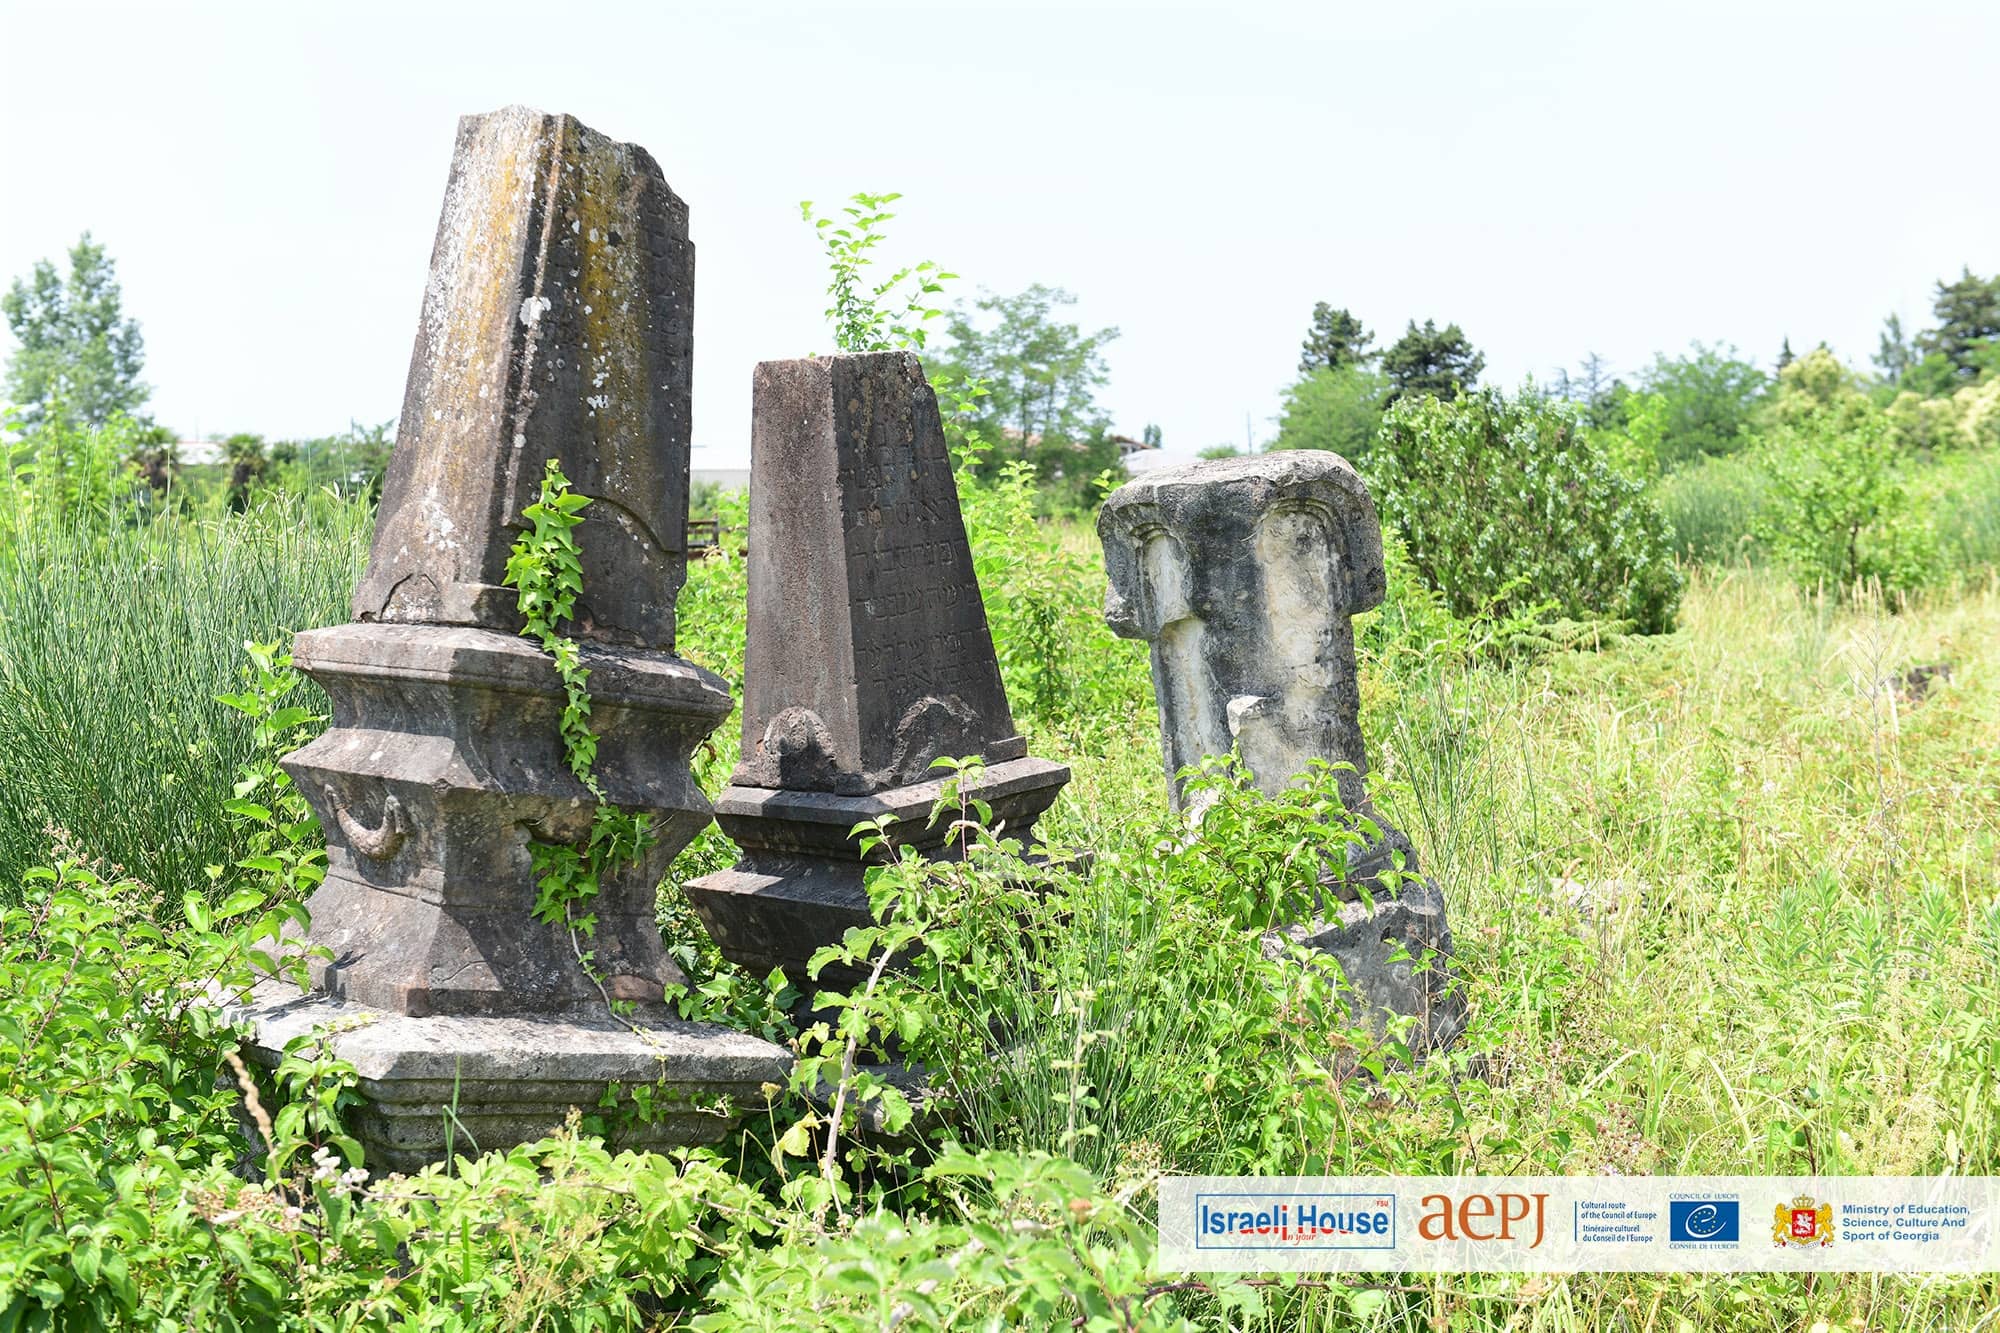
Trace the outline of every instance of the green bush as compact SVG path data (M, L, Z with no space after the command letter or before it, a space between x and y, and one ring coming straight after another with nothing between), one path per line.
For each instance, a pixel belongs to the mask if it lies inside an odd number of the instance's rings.
M1134 710L1152 700L1148 661L1142 646L1118 641L1101 616L1105 580L1094 537L1067 522L1039 517L1041 493L1031 465L1020 461L1004 464L988 476L984 459L991 445L974 423L972 410L982 390L942 383L938 386L957 471L959 499L985 610L1010 705L1022 727L1060 731L1068 747L1091 746L1091 738L1130 726ZM1107 472L1092 483L1092 495L1100 495L1115 477Z
M1755 527L1756 536L1800 584L1847 591L1865 582L1878 582L1887 593L1907 593L1934 579L1938 563L1936 538L1926 518L1913 503L1906 479L1907 465L1898 455L1889 421L1863 399L1853 398L1800 414L1780 425L1760 447L1770 477L1768 498Z
M192 897L183 926L160 928L150 891L72 863L32 874L29 902L0 916L0 1328L199 1330L638 1328L712 1278L718 1260L770 1225L771 1207L709 1155L613 1154L571 1129L550 1139L454 1169L370 1180L335 1119L353 1070L316 1057L313 1037L301 1037L272 1075L254 1075L235 1054L236 1034L203 999L204 987L248 985L258 952L277 952L276 932L302 915L274 882L239 889L211 911ZM234 1115L241 1088L254 1130L246 1140Z
M1241 766L1222 758L1188 780L1207 808L1197 828L1160 808L1147 816L1128 810L1099 832L1096 863L1088 873L1026 869L1007 844L982 828L967 858L947 864L904 858L870 878L877 914L923 940L906 973L885 979L872 1021L882 1033L894 1033L952 1107L957 1131L981 1148L1061 1154L1106 1177L1154 1172L1449 1172L1451 1162L1425 1145L1356 1131L1355 1109L1344 1104L1344 1080L1365 1067L1395 1096L1428 1102L1468 1072L1469 1050L1438 1057L1413 1073L1400 1027L1378 1040L1351 1022L1351 992L1329 971L1263 952L1259 933L1277 923L1309 917L1321 870L1364 833L1345 820L1334 771L1321 765L1274 799L1260 795ZM983 811L960 812L964 826L982 822Z
M1385 526L1399 535L1416 570L1459 617L1511 616L1533 607L1568 619L1616 621L1648 634L1671 630L1684 578L1671 558L1670 530L1639 482L1620 473L1583 431L1573 407L1528 393L1510 398L1488 388L1450 402L1429 398L1399 401L1388 414L1364 470Z

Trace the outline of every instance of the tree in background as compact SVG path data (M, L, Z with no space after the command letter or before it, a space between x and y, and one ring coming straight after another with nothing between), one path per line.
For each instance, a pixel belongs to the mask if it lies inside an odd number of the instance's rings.
M1876 352L1871 360L1891 386L1900 383L1918 360L1918 355L1904 331L1898 315L1893 313L1885 317Z
M170 429L156 425L145 425L135 432L130 461L149 492L161 493L177 487L185 460L181 456L178 443Z
M2000 337L2000 274L1991 279L1981 279L1964 267L1961 278L1948 284L1940 279L1932 308L1938 326L1917 336L1916 345L1927 361L1936 356L1947 368L1952 387L1977 380L1984 368L1985 356Z
M102 427L117 417L132 415L146 400L149 390L137 379L143 365L143 340L137 322L123 316L114 262L87 231L69 252L69 273L65 279L49 261L38 261L27 280L16 279L0 301L0 307L19 346L9 361L5 379L7 397L17 406L19 427L29 436L58 414L86 427Z
M1303 377L1320 370L1339 370L1352 365L1367 365L1378 355L1369 349L1375 337L1357 317L1345 308L1335 309L1324 301L1315 303L1308 333L1303 342L1299 371Z
M1854 409L1855 401L1864 397L1862 378L1838 359L1823 341L1802 357L1796 357L1779 371L1770 402L1771 411L1779 425L1796 425L1809 415L1827 412L1846 413Z
M1742 447L1759 405L1764 401L1771 381L1759 368L1737 356L1733 347L1695 342L1690 355L1673 359L1660 354L1642 377L1642 386L1665 400L1666 422L1657 446L1661 467L1670 468L1704 456L1730 453Z
M1320 368L1303 376L1284 391L1277 438L1271 443L1271 449L1317 449L1335 452L1358 464L1366 454L1380 424L1390 385L1386 377L1359 364L1352 363L1336 368Z
M1625 423L1624 402L1632 390L1612 373L1610 361L1594 352L1586 354L1574 376L1565 368L1558 369L1553 389L1555 396L1576 404L1586 424L1597 429L1616 428Z
M1104 467L1117 465L1118 448L1108 435L1108 420L1093 396L1109 379L1101 349L1120 335L1115 326L1088 332L1058 316L1059 308L1075 304L1077 298L1066 291L1036 284L1011 297L987 293L969 306L960 301L946 320L948 344L932 362L933 377L984 382L985 396L979 400L975 422L996 445L981 462L982 471L993 472L1010 460L1030 461L1044 480L1055 484L1074 503L1089 503L1088 485Z
M229 470L226 486L226 501L230 510L240 512L248 508L251 493L263 478L271 462L263 436L250 433L238 433L230 436L222 443Z
M1390 402L1415 396L1430 395L1448 401L1475 387L1485 359L1455 323L1439 331L1433 320L1426 320L1421 330L1412 319L1405 334L1382 355L1382 368L1391 386Z
M1155 423L1147 423L1142 432L1142 443L1146 448L1156 450L1163 447L1163 433L1161 427Z

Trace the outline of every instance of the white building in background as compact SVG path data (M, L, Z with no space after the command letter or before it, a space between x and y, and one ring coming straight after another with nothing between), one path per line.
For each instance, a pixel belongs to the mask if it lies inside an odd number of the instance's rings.
M712 484L724 491L748 489L750 477L750 468L746 467L693 467L690 471L691 484Z

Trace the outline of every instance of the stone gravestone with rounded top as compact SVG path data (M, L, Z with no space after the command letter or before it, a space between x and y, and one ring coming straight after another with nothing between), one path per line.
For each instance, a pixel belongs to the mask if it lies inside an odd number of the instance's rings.
M755 369L749 537L749 595L742 758L716 807L717 821L744 851L737 866L690 882L686 892L726 957L760 974L778 966L802 986L811 954L871 919L855 825L888 816L891 841L936 856L951 856L946 823L928 824L945 776L931 767L938 757L980 757L985 771L967 791L990 803L1004 834L1025 838L1070 777L1067 767L1029 756L1013 724L971 559L936 398L913 354L880 353L764 363Z
M1341 766L1337 785L1348 812L1375 822L1381 836L1352 847L1344 866L1327 869L1320 919L1285 927L1284 936L1334 955L1359 996L1375 1012L1414 1015L1429 1043L1444 1044L1463 1027L1464 1004L1446 975L1451 942L1437 886L1416 876L1415 849L1374 811L1366 792L1367 754L1359 720L1359 690L1351 616L1380 604L1386 590L1380 526L1365 485L1346 461L1330 453L1302 450L1210 461L1148 473L1113 492L1098 517L1109 582L1105 616L1116 634L1149 641L1171 800L1177 810L1186 804L1179 773L1207 757L1236 753L1266 795L1278 794L1317 759Z
M662 989L684 979L664 951L654 912L655 889L675 855L710 819L710 807L690 774L690 754L732 707L722 681L674 655L675 601L685 573L693 265L686 210L649 154L561 117L517 107L461 120L394 451L353 623L298 635L293 658L332 698L332 727L283 763L319 817L328 841L327 877L310 901L313 991L263 986L249 1011L266 1064L295 1036L334 1023L333 1051L356 1065L365 1102L355 1126L372 1165L405 1168L443 1158L451 1133L488 1151L540 1137L616 1085L653 1084L661 1118L627 1129L623 1142L655 1146L716 1139L732 1123L728 1107L784 1076L785 1052L744 1034L671 1020ZM575 842L591 829L594 799L567 768L557 726L565 695L548 654L526 639L505 564L551 459L591 501L576 531L585 585L567 632L581 643L599 739L596 771L607 798L650 819L647 851L599 886L589 969L568 930L536 921L531 842ZM630 1003L629 1019L612 1016L610 1000Z

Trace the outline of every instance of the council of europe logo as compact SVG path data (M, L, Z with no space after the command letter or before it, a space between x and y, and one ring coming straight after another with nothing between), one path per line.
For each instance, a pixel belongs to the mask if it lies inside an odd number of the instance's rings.
M1669 1201L1669 1242L1686 1243L1733 1244L1740 1242L1740 1219L1739 1202L1734 1199L1674 1199Z

